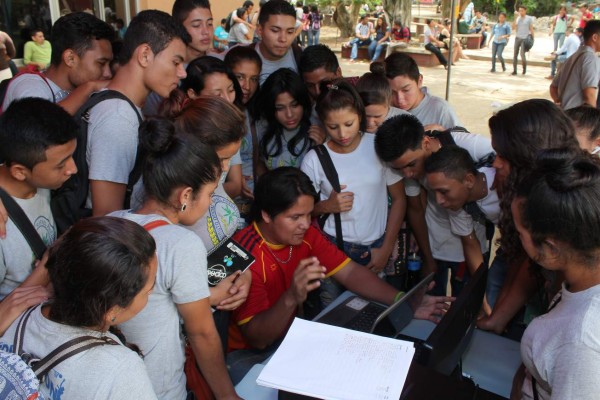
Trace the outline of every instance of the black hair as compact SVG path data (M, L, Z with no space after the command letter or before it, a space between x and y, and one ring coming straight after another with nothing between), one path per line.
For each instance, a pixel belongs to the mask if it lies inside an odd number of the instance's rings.
M238 18L242 18L245 13L247 12L247 8L241 7L236 10L236 15Z
M66 112L63 108L47 100L39 98L24 98L13 101L0 118L0 163L4 163L8 166L16 162L32 170L35 165L46 160L46 150L50 147L64 144L77 138L78 127L71 115Z
M303 1L296 1L296 7L302 7L303 5Z
M413 81L418 82L421 76L418 66L414 59L404 53L396 52L387 57L382 64L373 63L370 71L375 72L373 69L379 67L381 72L381 67L383 67L383 72L388 79L393 79L399 76L406 76Z
M173 5L172 10L172 15L175 19L181 23L187 19L191 11L197 8L201 8L211 10L210 2L207 0L176 0Z
M426 173L442 172L448 178L462 181L469 172L477 177L478 172L472 158L467 150L455 145L447 145L441 147L438 151L434 152L425 160L424 167L425 174Z
M40 32L44 33L42 29L38 28L34 28L29 31L29 36L33 37L34 36L39 32Z
M155 55L162 51L175 39L180 39L187 45L191 40L190 35L181 23L167 13L156 10L146 10L137 14L132 20L125 34L119 60L122 65L128 63L132 57L136 49L143 44L147 44Z
M573 124L560 108L550 101L543 99L530 99L516 104L506 109L500 111L489 119L489 124L493 146L497 154L510 164L510 171L506 181L502 183L501 213L499 227L501 233L500 244L509 259L518 259L524 257L524 252L514 225L511 212L511 204L514 197L516 188L523 178L525 172L531 170L540 151L547 149L565 146L579 148L575 137Z
M317 13L319 13L318 6L315 4L314 4L310 6L311 12L319 14Z
M295 9L290 3L284 0L270 0L260 8L258 19L258 24L263 25L268 21L271 15L285 15L290 16L296 19Z
M220 162L214 148L204 143L194 136L183 132L176 133L176 128L172 121L162 118L152 118L144 121L140 127L140 144L145 152L146 158L143 174L143 180L145 195L163 204L177 209L182 206L178 204L171 204L171 195L175 189L183 187L191 187L195 196L204 185L215 181L219 178L221 171Z
M222 18L221 21L221 25L224 24L226 24L227 23L227 19L226 18Z
M566 115L570 118L574 125L576 134L584 136L590 140L594 140L600 137L600 110L594 107L587 105L582 106L576 107L565 111Z
M321 68L328 72L335 73L340 67L339 62L334 52L327 46L323 44L318 44L316 45L308 46L301 54L298 66L300 73L309 73Z
M246 132L245 115L236 106L217 96L201 96L194 100L190 100L184 93L175 89L161 108L161 115L173 120L177 131L183 133L197 137L204 143L209 145L218 150L231 144L241 141Z
M389 106L392 98L392 90L389 81L384 75L370 72L364 74L357 82L355 87L361 98L365 107L372 105L379 105L383 104Z
M425 135L424 127L421 123L415 116L408 114L401 114L388 119L381 124L377 131L375 139L375 149L378 156L383 162L392 162L400 157L409 150L415 150L421 148L422 142Z
M596 267L600 257L600 226L598 222L600 218L600 167L597 158L589 155L579 149L563 148L542 151L536 162L535 168L527 173L516 189L517 197L526 199L520 210L524 225L530 233L534 244L539 247L545 240L551 238L567 244L573 254L566 255L575 257L592 267Z
M321 121L325 121L326 114L331 111L339 110L349 108L355 111L358 115L360 119L360 130L363 131L366 129L366 119L365 108L360 96L354 87L349 83L343 79L338 79L333 81L330 85L322 87L316 106L316 111Z
M245 61L254 62L258 66L259 72L262 70L262 60L253 46L235 46L227 52L224 59L224 63L229 69L233 70L238 63ZM257 89L253 96L248 101L245 106L250 110L253 106L260 89L260 83L258 83ZM242 100L240 96L240 104ZM236 98L237 100L237 93Z
M584 42L586 42L590 39L591 39L594 34L600 34L600 20L590 20L589 22L588 20L583 30L583 36Z
M302 9L303 7L303 12L304 14L308 14L310 11L309 7L307 6L303 6Z
M294 167L280 167L269 171L262 175L257 181L254 192L254 202L252 203L250 215L252 221L259 222L262 220L262 211L266 212L272 218L287 210L295 204L300 196L305 195L311 196L316 203L318 200L318 195L309 177L299 169Z
M503 15L505 17L508 15L504 12L499 12L499 15Z
M245 0L243 4L243 8L247 9L252 6L254 6L254 3L252 1L248 0Z
M187 77L181 81L180 89L187 93L188 89L191 89L198 94L204 89L206 76L217 73L226 75L232 82L236 96L234 103L237 107L242 107L242 100L243 94L238 81L231 69L225 63L225 62L215 57L209 56L201 56L190 62L186 69Z
M114 217L95 217L80 220L62 235L51 247L46 265L54 291L49 317L53 321L70 326L85 327L100 327L104 325L107 312L115 306L124 308L130 305L133 300L146 284L149 278L149 266L156 249L155 241L145 229L136 223L128 220Z
M106 40L111 42L115 39L116 35L115 31L110 25L94 16L85 12L74 12L57 19L52 28L52 41L51 64L56 67L60 65L62 61L63 52L68 49L73 50L79 57L83 56L85 52L91 49L93 45L93 40Z
M308 135L308 130L310 126L310 117L312 109L310 97L308 92L300 76L295 72L287 68L281 68L271 74L263 84L255 102L256 106L254 118L257 120L261 118L267 121L268 125L265 133L260 142L261 151L266 158L280 155L283 150L283 126L277 121L275 104L279 95L285 93L289 93L292 98L303 108L303 114L299 130L287 143L287 149L293 156L298 156L306 151L311 144ZM303 143L299 152L296 148L299 143Z

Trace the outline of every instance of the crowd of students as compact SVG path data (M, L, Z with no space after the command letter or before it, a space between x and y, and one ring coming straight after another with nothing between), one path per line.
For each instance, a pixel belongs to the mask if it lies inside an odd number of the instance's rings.
M306 315L308 302L318 309L330 303L345 289L389 305L404 295L383 276L403 223L409 223L423 260L423 273L436 272L435 284L411 301L415 318L440 321L453 298L446 295L449 268L453 297L476 268L488 268L492 228L501 230L500 247L491 264L481 328L501 333L520 323L519 312L526 305L537 316L522 336L523 370L514 378L516 398L593 398L599 387L593 376L598 366L597 309L600 247L596 201L600 193L600 165L595 154L600 146L599 111L592 107L577 107L565 114L551 102L538 99L523 101L499 112L489 120L491 138L465 130L449 103L428 92L417 64L403 53L393 53L361 77L344 77L335 54L323 44L296 49L296 10L286 0L262 2L257 26L260 42L235 46L223 54L212 53L212 16L208 0L175 0L172 15L153 10L141 12L130 22L119 54L112 55L113 29L89 14L73 13L55 22L51 67L42 74L23 74L11 79L0 118L0 188L22 209L48 251L46 257L38 257L14 214L0 211L0 351L43 358L69 340L90 336L103 342L53 366L40 390L63 399L190 398L184 367L190 356L216 398L239 399L234 388L252 365L271 356L295 316ZM212 288L208 286L207 256L231 237L256 258L249 270L231 275ZM75 179L85 186L72 208L57 207L57 199ZM75 224L60 224L71 211Z

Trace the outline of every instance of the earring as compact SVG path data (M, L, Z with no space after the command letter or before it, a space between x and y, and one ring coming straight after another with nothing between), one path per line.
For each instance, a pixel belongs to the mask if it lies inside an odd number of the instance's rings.
M184 212L186 210L187 206L187 205L185 202L181 207L181 212Z
M111 322L113 322L113 324L116 320L116 316L114 316L111 318Z

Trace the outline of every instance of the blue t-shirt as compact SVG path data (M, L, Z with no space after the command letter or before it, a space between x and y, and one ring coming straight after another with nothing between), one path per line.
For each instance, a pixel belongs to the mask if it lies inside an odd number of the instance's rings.
M510 35L511 33L511 28L509 24L505 22L503 23L505 24L496 23L493 28L492 31L494 38L493 37L493 42L498 44L507 43L507 38L498 38L501 36L506 35Z
M214 34L214 38L217 39L223 40L227 40L229 35L227 31L221 26L219 26L215 29ZM219 48L219 42L216 40L213 41L215 48Z

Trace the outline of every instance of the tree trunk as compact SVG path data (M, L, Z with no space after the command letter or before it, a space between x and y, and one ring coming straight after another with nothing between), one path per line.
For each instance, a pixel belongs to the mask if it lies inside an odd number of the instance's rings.
M335 13L334 11L333 19L335 23L340 30L342 37L350 37L354 36L354 30L358 15L360 7L352 7L352 14L348 13L346 9L344 1L340 1L336 6Z
M412 21L412 0L383 0L382 4L384 9L388 16L390 21L390 26L394 20L399 19L401 20L403 25L409 27Z
M452 4L451 0L442 0L442 18L451 18L451 8Z

